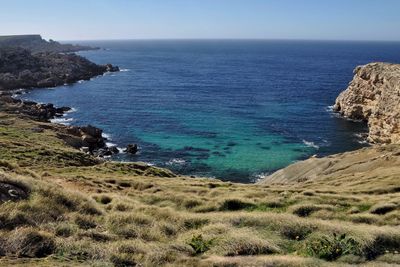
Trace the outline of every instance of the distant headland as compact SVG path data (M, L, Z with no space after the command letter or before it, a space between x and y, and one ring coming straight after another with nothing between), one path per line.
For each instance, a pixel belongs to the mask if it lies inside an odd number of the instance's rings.
M78 45L68 44L62 44L58 42L51 39L48 41L42 38L42 36L38 34L33 34L31 35L16 35L0 36L0 48L7 47L18 47L26 49L32 51L33 53L42 52L55 52L59 53L64 52L75 52L89 50L96 50L100 48L94 47Z

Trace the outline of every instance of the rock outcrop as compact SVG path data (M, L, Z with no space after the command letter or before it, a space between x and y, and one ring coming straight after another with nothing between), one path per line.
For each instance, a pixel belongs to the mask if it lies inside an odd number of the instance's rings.
M72 109L68 107L56 107L52 104L41 104L31 101L21 101L23 100L13 98L9 93L2 93L0 96L0 105L2 105L2 109L4 109L10 112L22 114L27 115L32 118L36 120L43 121L48 121L56 117L60 117Z
M64 54L47 52L34 54L27 50L20 48L0 48L0 91L24 88L34 88L53 87L66 84L70 84L82 80L88 80L93 77L109 72L119 71L119 68L110 64L104 65L98 65L80 56L73 54Z
M398 179L400 175L400 146L395 144L382 146L378 145L340 154L333 155L321 158L313 158L295 163L268 176L262 179L258 184L297 184L302 187L311 184L322 184L334 186L340 184L347 184L351 189L355 185L365 184L365 187L369 190L375 190L380 187L374 185L373 181L383 183L384 180L391 179L387 188L382 188L382 190L392 190L396 192L400 190ZM382 177L377 180L376 177Z
M87 46L67 44L62 44L53 40L46 41L39 35L12 35L8 36L0 36L0 47L18 47L23 48L29 50L34 53L41 52L54 52L59 53L76 52L86 50L95 50L100 48Z
M368 140L372 143L382 144L383 143L400 143L400 64L378 63L373 63L357 67L354 72L355 76L348 88L339 95L334 106L334 110L347 118L357 120L362 120L368 122L369 130Z

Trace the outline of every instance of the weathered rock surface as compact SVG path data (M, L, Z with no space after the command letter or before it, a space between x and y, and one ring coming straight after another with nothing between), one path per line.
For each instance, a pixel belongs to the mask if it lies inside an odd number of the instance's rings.
M58 42L51 40L47 41L43 39L40 35L11 35L9 36L0 36L0 47L18 47L26 49L31 51L35 53L38 52L54 52L58 53L63 52L74 52L86 50L95 50L100 48L78 45L66 44L62 44Z
M261 184L298 184L303 187L308 184L313 184L317 183L330 184L333 186L346 183L351 189L354 184L360 185L364 183L366 188L371 188L371 190L375 190L373 181L377 182L375 178L379 177L382 184L384 180L391 179L387 187L381 190L392 190L395 192L400 191L398 180L400 176L400 146L396 144L390 145L377 145L359 150L330 156L321 158L311 158L307 160L298 162L276 172L266 177L259 182Z
M61 117L65 113L72 109L68 107L56 107L52 104L41 104L31 101L23 101L19 99L12 98L11 94L5 93L0 95L0 105L2 105L2 109L8 110L10 112L22 114L26 115L36 120L43 121L48 121L56 117Z
M119 71L119 68L110 64L104 65L98 65L82 57L75 54L64 54L49 52L37 53L33 54L31 51L20 48L10 47L6 48L0 48L0 90L8 90L24 88L34 88L53 87L66 84L70 84L82 80L88 80L93 77L109 72Z
M372 63L364 66L357 67L354 72L355 76L348 88L339 95L334 106L334 110L338 112L344 117L357 120L363 120L368 122L369 130L368 140L372 143L400 143L400 64L378 63Z
M29 190L26 188L20 185L6 181L1 181L0 179L0 204L1 204L8 201L16 201L20 200L25 199L29 196ZM0 224L1 226L1 221Z

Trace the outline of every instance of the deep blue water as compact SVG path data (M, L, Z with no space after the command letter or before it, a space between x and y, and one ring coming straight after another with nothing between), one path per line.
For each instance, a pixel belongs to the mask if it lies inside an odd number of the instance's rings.
M41 102L50 102L59 105L75 107L76 112L67 115L66 119L75 125L92 124L102 128L118 146L123 147L130 143L138 143L142 150L135 156L121 154L115 159L129 161L142 161L170 168L180 173L216 177L233 181L250 182L263 175L315 154L324 155L357 149L362 146L356 134L367 130L364 124L348 121L335 117L329 110L337 95L346 88L352 77L355 66L373 61L400 62L400 43L281 41L111 41L82 43L101 47L106 49L79 53L97 63L111 63L120 66L123 71L69 86L31 91L24 97Z

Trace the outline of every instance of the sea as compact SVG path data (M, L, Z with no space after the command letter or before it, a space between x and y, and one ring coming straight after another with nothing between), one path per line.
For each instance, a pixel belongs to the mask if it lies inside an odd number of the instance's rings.
M93 125L103 129L109 145L115 145L122 149L130 143L138 144L140 149L137 155L121 153L110 159L120 161L139 161L170 169L177 173L192 176L211 177L233 182L252 183L295 162L314 156L324 156L358 149L368 145L360 136L368 131L366 123L342 119L331 111L337 95L346 88L353 77L353 70L356 66L376 61L400 63L400 43L389 42L253 40L116 40L110 41L79 41L80 44L102 47L100 50L78 52L83 56L99 64L111 63L120 67L121 71L117 73L109 73L93 79L55 88L29 90L22 98L55 105L72 107L74 111L54 121L72 125Z

